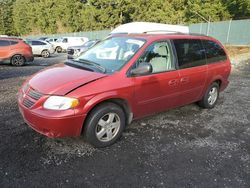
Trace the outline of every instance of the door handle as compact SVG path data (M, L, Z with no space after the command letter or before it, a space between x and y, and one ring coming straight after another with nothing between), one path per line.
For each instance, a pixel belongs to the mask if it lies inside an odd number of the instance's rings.
M169 86L176 86L178 81L176 80L178 79L173 79L175 80L171 80L168 82Z
M184 84L189 82L189 78L188 77L184 77L180 79L180 81L183 85Z

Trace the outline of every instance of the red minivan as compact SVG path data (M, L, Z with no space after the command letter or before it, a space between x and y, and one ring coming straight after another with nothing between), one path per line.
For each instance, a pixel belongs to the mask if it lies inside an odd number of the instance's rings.
M20 90L18 100L20 111L26 123L36 131L49 137L71 137L84 135L87 141L96 147L103 147L113 144L121 135L126 125L135 119L176 107L196 102L204 108L213 108L218 100L219 92L227 88L231 65L229 59L222 45L216 40L210 37L204 36L180 34L118 34L109 37L83 54L79 58L42 70L27 80Z

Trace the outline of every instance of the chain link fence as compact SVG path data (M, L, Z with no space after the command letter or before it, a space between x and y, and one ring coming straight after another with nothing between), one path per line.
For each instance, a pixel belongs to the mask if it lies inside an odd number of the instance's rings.
M31 39L35 38L46 37L52 38L69 37L86 37L90 39L102 39L108 36L111 31L112 30L102 30L100 31L83 32L66 33L55 34L41 35L30 35L25 38L29 38Z
M203 23L196 24L192 24L189 26L190 32L190 33L194 33L206 35L211 36L217 39L223 43L223 44L234 45L250 45L250 19L246 19L248 20L233 20L217 22ZM108 36L111 31L112 30L104 30L100 31L85 32L65 33L61 34L43 35L39 35L29 36L26 38L30 38L49 37L53 37L57 38L67 36L72 36L81 37L79 36L87 37L90 39L102 39Z
M195 33L202 34L214 37L220 41L224 44L233 45L240 45L244 46L246 45L250 45L250 19L246 19L248 20L233 20L218 22L202 23L189 25L190 33Z

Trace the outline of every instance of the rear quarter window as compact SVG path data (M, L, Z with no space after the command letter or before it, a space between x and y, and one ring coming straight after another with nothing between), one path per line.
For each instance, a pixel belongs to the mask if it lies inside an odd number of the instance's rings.
M221 46L215 42L207 40L202 40L202 41L205 51L207 59L207 63L213 63L217 62L224 61L228 58L227 57L225 52Z
M16 41L10 41L10 45L15 45L19 43Z
M201 40L197 39L175 39L173 41L176 51L178 62L179 68L181 69L199 66L207 64L206 63L206 58L203 46L202 45Z

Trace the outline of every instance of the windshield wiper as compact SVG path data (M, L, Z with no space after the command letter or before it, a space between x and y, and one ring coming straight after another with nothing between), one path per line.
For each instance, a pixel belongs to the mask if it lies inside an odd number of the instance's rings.
M95 62L89 60L83 59L78 59L74 61L79 61L89 65L93 66L98 69L103 73L106 73L106 68Z
M65 64L78 68L84 69L90 71L94 72L92 71L94 71L92 67L91 69L89 66L84 66L84 64L80 63L78 62L80 61L71 60L67 60L65 63Z

